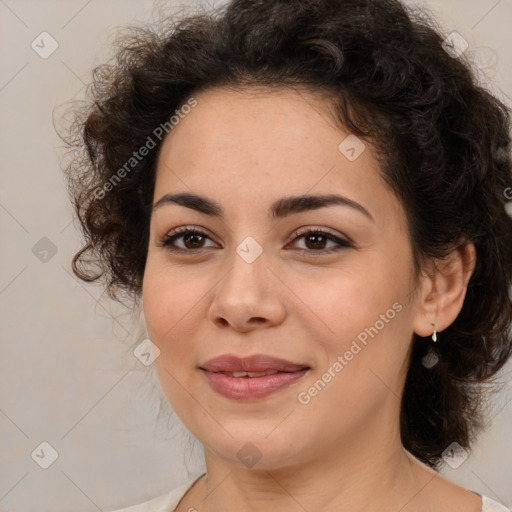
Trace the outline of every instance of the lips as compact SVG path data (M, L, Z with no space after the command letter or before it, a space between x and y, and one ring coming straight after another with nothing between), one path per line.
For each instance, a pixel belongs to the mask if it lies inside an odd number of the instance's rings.
M310 370L309 366L266 355L254 355L240 358L234 355L226 354L210 360L199 367L212 389L224 397L236 400L254 400L264 398L278 391L287 388L303 377Z
M245 357L240 357L229 354L225 354L214 358L201 365L200 368L207 371L218 373L246 372L250 378L252 373L268 372L269 374L279 372L294 372L309 368L307 365L292 362L267 355L257 354ZM254 375L256 378L258 375Z

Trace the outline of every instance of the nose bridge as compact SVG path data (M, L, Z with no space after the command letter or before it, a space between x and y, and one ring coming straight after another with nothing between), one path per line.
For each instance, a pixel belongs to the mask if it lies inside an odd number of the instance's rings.
M234 248L229 258L229 270L219 284L220 286L218 292L226 294L226 299L241 303L245 300L249 304L263 298L268 280L268 271L266 267L268 260L267 254L265 254L262 246L253 237L247 237Z
M254 323L254 319L258 319L257 323L261 324L263 319L272 324L281 322L284 312L284 308L277 284L272 282L272 274L268 269L269 264L268 255L260 244L252 237L246 237L233 250L228 259L228 270L216 285L210 309L210 316L212 321L227 323L239 329L245 329Z

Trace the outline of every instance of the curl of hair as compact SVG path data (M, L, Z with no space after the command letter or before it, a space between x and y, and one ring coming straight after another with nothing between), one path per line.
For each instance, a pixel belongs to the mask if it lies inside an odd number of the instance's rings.
M454 440L467 450L483 425L484 384L490 382L512 354L512 307L509 293L512 277L512 220L506 211L506 193L512 182L509 109L478 83L465 57L454 59L443 49L441 32L430 19L407 9L396 0L235 0L220 8L177 19L163 19L161 30L135 27L119 40L114 62L95 68L87 106L78 110L68 140L76 155L66 170L71 195L86 243L72 261L75 274L86 281L102 280L113 299L122 291L136 298L140 295L145 264L157 154L162 141L109 190L109 181L146 142L148 137L195 93L213 87L295 87L328 94L333 106L332 115L341 125L373 144L381 160L382 175L406 209L417 272L428 258L443 258L460 243L468 241L476 245L477 261L460 315L441 334L435 350L440 362L429 370L422 363L429 343L415 335L401 409L401 435L403 446L420 460L436 468L443 452Z

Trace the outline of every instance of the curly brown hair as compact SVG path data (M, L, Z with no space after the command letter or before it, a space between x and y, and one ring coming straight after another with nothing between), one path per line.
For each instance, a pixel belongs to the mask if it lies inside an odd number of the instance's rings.
M333 114L343 126L372 144L380 156L383 177L405 207L417 272L428 259L445 257L463 240L475 243L477 261L460 315L442 334L442 340L429 349L435 350L440 362L429 369L422 362L430 345L416 334L401 407L401 434L403 446L420 460L437 468L444 450L454 441L467 449L485 425L483 411L485 385L493 379L512 353L512 305L509 291L512 279L512 220L506 211L506 192L512 182L509 109L479 84L464 54L457 58L447 50L441 30L427 16L412 11L397 0L235 0L217 9L164 20L159 28L135 27L119 39L114 61L95 68L87 104L74 111L75 118L66 138L74 158L65 170L71 196L86 242L73 259L73 271L85 281L102 280L111 298L119 300L123 292L139 303L145 265L158 150L164 137L154 137L157 126L169 129L171 115L177 115L194 93L217 86L303 87L319 93L328 93L333 105ZM148 144L150 137L156 147L134 162L134 152Z

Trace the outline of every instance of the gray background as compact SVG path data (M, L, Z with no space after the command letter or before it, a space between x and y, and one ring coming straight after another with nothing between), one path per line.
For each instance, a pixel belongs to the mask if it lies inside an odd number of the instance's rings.
M0 59L1 156L0 213L1 244L0 295L2 353L0 403L0 511L106 511L145 500L186 482L203 471L202 452L198 442L188 451L189 436L177 419L167 420L169 408L159 409L161 395L155 375L135 358L130 348L145 337L139 321L102 297L102 289L78 281L70 272L70 261L80 242L61 173L62 144L56 135L52 119L64 111L67 101L81 97L93 67L105 60L115 28L136 21L141 24L152 19L152 0L56 0L52 1L0 0ZM482 72L482 79L510 105L512 93L512 56L510 32L511 0L431 0L422 2L436 14L446 34L456 30L470 43L467 52ZM473 454L457 469L446 468L443 473L458 483L512 506L512 389L509 382L493 406L493 426L481 436ZM60 46L51 56L44 60L30 46L43 30L49 32ZM51 449L38 447L45 440L58 452L58 458L46 470L36 464L50 461Z

